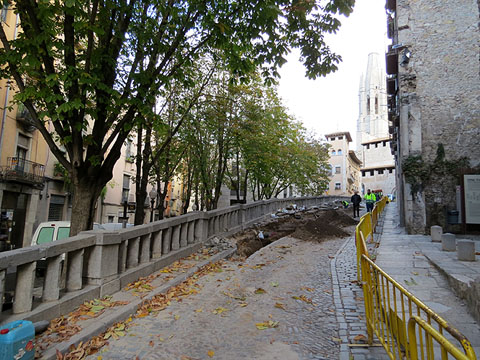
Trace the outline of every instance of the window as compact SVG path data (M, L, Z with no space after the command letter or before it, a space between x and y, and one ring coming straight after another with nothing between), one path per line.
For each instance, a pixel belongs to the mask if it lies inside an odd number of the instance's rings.
M379 169L378 172L379 175L382 175L384 173L384 169Z
M386 147L386 141L383 141L383 147Z
M65 196L55 195L50 195L50 199L48 215L48 220L46 221L61 221L63 217L63 212L65 201Z
M378 148L378 143L375 143L375 148Z
M339 182L335 183L335 190L341 190L341 184L342 183Z
M333 141L335 140L335 137L331 137L330 140Z
M362 171L362 177L365 177L366 176L366 172L364 171Z
M128 162L133 162L132 146L132 140L130 139L128 139L126 145L125 160Z
M128 175L124 175L123 178L122 198L122 203L127 201L128 202L129 195L130 181L130 176Z
M335 154L336 156L336 151L334 149L332 152L333 157Z
M370 149L370 144L367 144L366 146L367 150Z
M107 222L109 223L113 223L114 221L115 216L113 215L108 215L108 217Z
M341 166L335 166L335 174L340 174L341 172Z
M378 95L376 95L375 98L375 114L378 114Z
M41 244L50 242L53 240L54 228L55 227L44 227L46 228L41 228L41 229L38 236L37 243L37 244Z
M371 170L370 172L370 176L374 176L374 170Z
M393 169L389 169L389 173L393 173Z
M1 12L0 17L0 21L4 23L6 22L7 18L7 14L9 9L8 8L8 4L5 4L2 9Z
M70 229L69 227L59 227L57 231L57 239L55 240L61 240L69 237Z
M343 140L343 136L339 136L338 139L339 140Z
M337 155L342 155L342 151L343 150L339 149L338 148Z
M367 107L367 115L371 114L370 113L370 97L371 96L367 95L367 105L366 103Z
M25 136L21 134L18 134L17 145L16 153L17 161L17 170L23 171L23 170L25 166L25 161L27 158L27 153L29 148L29 144L30 138Z

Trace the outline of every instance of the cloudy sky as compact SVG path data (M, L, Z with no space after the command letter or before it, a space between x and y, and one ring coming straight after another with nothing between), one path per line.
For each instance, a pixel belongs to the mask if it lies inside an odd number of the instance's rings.
M329 37L327 41L333 51L341 55L343 60L336 72L315 80L307 80L303 66L298 60L298 53L292 52L288 58L288 63L283 66L280 72L281 76L279 91L284 103L295 117L303 122L305 126L320 135L336 131L349 131L354 139L356 134L356 123L358 116L358 90L360 75L366 71L368 53L377 52L383 57L388 41L386 34L385 0L356 0L355 8L350 17L341 19L342 25L338 33Z

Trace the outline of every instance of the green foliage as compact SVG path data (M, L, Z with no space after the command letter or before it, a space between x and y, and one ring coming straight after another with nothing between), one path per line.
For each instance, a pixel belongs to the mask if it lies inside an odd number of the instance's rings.
M72 186L72 184L71 177L68 171L63 165L58 162L54 162L54 168L53 170L54 176L58 176L62 178L64 183L64 189L70 191Z
M402 169L406 182L411 185L411 191L412 195L422 191L432 180L432 175L438 178L439 176L444 181L446 177L457 178L461 169L469 168L469 159L465 157L448 161L445 156L445 150L443 144L439 143L437 147L437 156L433 162L429 163L422 159L422 155L413 155L405 158L402 163Z
M156 100L174 82L188 88L195 85L195 64L204 54L209 54L232 74L232 82L246 83L249 74L258 68L265 83L272 83L278 76L278 69L285 61L285 56L294 48L299 48L308 78L315 78L336 70L341 57L331 51L324 39L324 33L335 33L340 27L339 15L347 15L352 11L354 0L305 1L289 0L267 0L229 1L195 0L175 2L158 0L120 2L111 0L101 1L9 1L5 3L19 16L21 27L16 39L8 39L3 24L0 30L0 77L16 80L16 101L25 104L36 126L61 164L70 169L75 184L91 191L73 198L75 202L85 196L97 196L103 187L111 178L114 165L120 156L121 147L138 119L153 119ZM80 215L73 214L72 231L76 231ZM94 202L92 198L90 211L93 215ZM58 146L64 145L66 155Z

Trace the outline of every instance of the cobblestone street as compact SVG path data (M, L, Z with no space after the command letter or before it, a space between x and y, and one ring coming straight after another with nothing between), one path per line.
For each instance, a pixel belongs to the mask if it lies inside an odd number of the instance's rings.
M166 309L154 315L133 319L124 337L109 341L109 345L89 359L96 359L100 355L104 359L203 359L215 358L222 359L336 359L340 355L339 335L332 287L330 261L343 243L344 239L329 240L321 243L309 242L286 237L265 247L242 263L231 260L225 261L221 272L212 272L198 281L199 292L178 302L173 300ZM259 323L266 323L266 329L258 329Z

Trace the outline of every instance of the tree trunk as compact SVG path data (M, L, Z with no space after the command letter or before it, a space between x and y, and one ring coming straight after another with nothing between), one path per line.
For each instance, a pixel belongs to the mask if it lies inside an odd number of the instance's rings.
M70 235L71 236L77 235L80 231L88 230L93 228L95 209L95 205L99 196L100 196L101 191L108 181L105 176L96 178L88 177L79 177L80 170L71 176L74 184L74 193L72 203L72 212L75 216L71 218Z
M137 167L137 175L136 198L137 202L135 216L135 225L140 225L144 223L145 219L145 201L147 197L147 189L150 172L152 166L151 151L151 127L147 127L145 137L145 144L144 149L140 157L142 158L143 162L142 167L140 172ZM142 173L140 177L138 177L138 173Z

